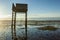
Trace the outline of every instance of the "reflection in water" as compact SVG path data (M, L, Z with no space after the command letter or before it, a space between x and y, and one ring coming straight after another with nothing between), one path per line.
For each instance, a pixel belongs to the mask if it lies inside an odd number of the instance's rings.
M7 24L2 21L0 21L0 40L6 40L7 38L7 34L8 36L12 34L11 33L9 34L10 31L8 30L10 30Z
M59 38L60 36L60 29L58 29L55 31L42 30L38 30L37 27L42 27L47 25L36 26L28 25L28 40L46 40L44 39L49 40L60 40ZM12 40L11 37L11 26L5 25L4 23L0 22L0 40ZM19 38L25 36L25 32L24 25L22 26L17 26L16 30L17 29L17 31L16 31L17 33L17 37ZM56 27L60 26L59 24L55 24L57 25L53 25L51 26L56 26Z
M2 26L0 26L0 40L5 40L5 31L8 29L6 27Z

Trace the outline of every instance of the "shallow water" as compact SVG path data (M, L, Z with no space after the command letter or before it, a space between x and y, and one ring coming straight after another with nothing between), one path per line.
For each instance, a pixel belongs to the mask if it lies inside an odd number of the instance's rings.
M55 31L42 30L38 30L37 27L39 27L48 26L46 25L36 26L28 25L28 30L27 28L28 32L27 31L28 35L28 40L60 40L60 29L58 29ZM0 40L12 40L11 37L12 37L11 34L11 26L0 26ZM23 26L25 25L21 26L17 26L16 29L17 37L21 36L20 37L26 36L25 35L25 29L20 29L25 27ZM56 24L57 25L51 25L57 27L59 28L60 25Z

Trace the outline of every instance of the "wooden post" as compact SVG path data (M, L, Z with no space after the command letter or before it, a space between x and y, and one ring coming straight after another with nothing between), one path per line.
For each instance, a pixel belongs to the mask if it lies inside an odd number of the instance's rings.
M14 40L17 40L16 35L16 13L15 11L14 20Z
M26 36L25 40L27 40L27 11L25 14L25 32Z
M12 13L12 21L11 24L12 22L11 27L12 38L13 40L13 10Z
M12 40L17 40L16 35L16 12L14 12L14 14L12 10L12 18L11 30L12 36Z

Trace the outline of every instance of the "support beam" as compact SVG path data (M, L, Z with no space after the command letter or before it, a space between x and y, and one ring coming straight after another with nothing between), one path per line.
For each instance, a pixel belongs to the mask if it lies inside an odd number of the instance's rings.
M14 20L14 40L17 40L16 33L16 13L15 11Z
M12 21L11 28L12 38L13 40L13 10L12 12Z
M27 40L27 13L26 11L25 18L25 33L26 37L25 40Z

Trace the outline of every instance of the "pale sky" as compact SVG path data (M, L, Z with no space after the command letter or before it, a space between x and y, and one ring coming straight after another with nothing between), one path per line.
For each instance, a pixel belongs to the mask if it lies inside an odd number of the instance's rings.
M12 10L12 3L16 4L17 3L24 3L28 4L28 11L27 14L28 12L28 17L34 17L32 18L39 17L60 17L60 0L0 0L0 18L11 18ZM23 17L25 15L20 16ZM18 15L18 17L19 17L19 16Z

